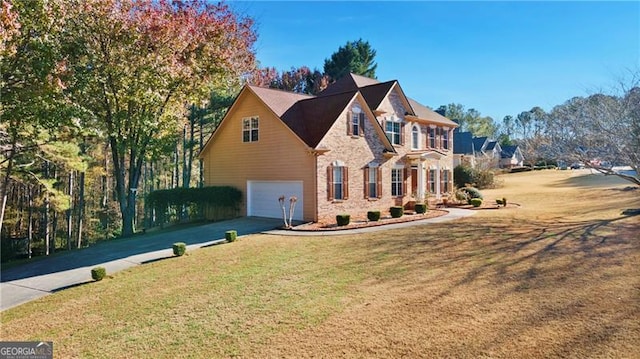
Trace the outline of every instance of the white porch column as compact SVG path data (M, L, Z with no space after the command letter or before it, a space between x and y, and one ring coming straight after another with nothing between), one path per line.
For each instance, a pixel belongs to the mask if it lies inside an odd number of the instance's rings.
M440 185L441 183L441 177L440 179L441 173L441 169L439 161L436 167L435 183L436 193L436 199L439 200L442 198Z
M417 176L417 186L418 184L417 193L417 197L418 203L419 203L425 199L425 190L426 186L425 179L425 170L424 165L422 161L418 161Z

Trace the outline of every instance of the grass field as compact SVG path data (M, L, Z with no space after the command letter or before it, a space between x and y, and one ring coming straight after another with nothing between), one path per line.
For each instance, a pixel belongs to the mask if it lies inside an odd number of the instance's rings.
M366 234L327 237L249 236L233 243L200 249L186 255L119 272L108 279L63 291L2 313L1 340L52 340L57 358L167 358L264 357L495 358L640 358L640 216L622 216L623 209L640 208L640 190L630 190L625 182L608 177L553 170L503 175L504 187L483 192L486 200L505 197L516 207L478 211L477 215L462 220Z

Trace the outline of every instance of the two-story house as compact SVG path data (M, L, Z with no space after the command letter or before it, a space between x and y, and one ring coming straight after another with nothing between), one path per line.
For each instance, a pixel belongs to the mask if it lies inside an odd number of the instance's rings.
M487 137L473 137L472 132L462 132L455 130L453 135L455 144L453 151L454 153L454 167L463 164L468 165L475 168L480 167L484 169L511 168L523 165L524 158L521 151L517 145L511 146L501 146L498 141L491 140Z
M430 199L436 200L453 190L453 130L457 124L406 96L398 81L381 82L361 76L350 74L339 80L316 96L312 96L246 85L242 89L201 152L200 157L203 161L205 186L229 185L240 189L244 195L242 212L248 216L282 217L282 210L277 198L296 196L297 204L294 219L312 221L335 219L336 214L366 215L369 210L388 211L390 206L403 205Z

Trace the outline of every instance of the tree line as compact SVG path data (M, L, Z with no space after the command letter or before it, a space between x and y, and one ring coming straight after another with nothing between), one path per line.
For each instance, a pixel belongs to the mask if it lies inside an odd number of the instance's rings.
M640 187L640 71L629 70L627 78L619 81L618 85L610 91L594 93L585 97L577 96L555 106L548 112L537 105L514 116L510 115L505 116L501 123L488 116L482 116L480 112L472 108L467 110L462 104L453 103L441 106L435 111L459 123L459 131L468 131L478 137L486 136L498 140L501 145L518 145L523 153L527 165L533 166L537 164L579 164L608 175L616 175ZM619 166L630 166L632 171L622 173L613 168Z
M255 67L254 46L256 35L252 19L238 16L225 5L202 1L64 0L30 0L1 3L2 42L0 46L2 84L0 137L2 169L0 192L2 199L1 230L3 242L8 238L27 238L30 248L40 248L45 255L57 249L83 246L88 239L134 234L138 220L145 217L137 198L155 189L191 185L198 180L192 170L198 148L203 143L203 135L215 123L221 104L215 102L220 93L234 92L240 83L241 76Z

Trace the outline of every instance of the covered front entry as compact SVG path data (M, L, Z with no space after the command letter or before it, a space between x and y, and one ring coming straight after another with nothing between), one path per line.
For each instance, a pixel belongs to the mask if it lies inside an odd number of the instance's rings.
M426 152L413 153L407 154L407 159L411 166L411 193L415 194L416 198L424 199L429 196L434 196L438 200L441 198L443 189L441 187L441 169L439 161L444 155L437 151L424 151Z
M297 199L293 219L298 220L303 220L303 181L253 181L251 180L247 182L247 216L265 217L272 218L282 218L283 215L281 206L278 200L281 196L285 195L285 206L288 217L289 199L294 195Z

